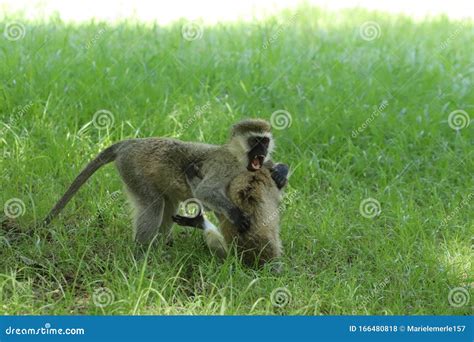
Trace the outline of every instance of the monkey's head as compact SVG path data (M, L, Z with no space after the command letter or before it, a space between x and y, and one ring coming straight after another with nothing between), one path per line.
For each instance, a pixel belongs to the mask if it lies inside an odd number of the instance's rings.
M256 171L262 168L264 162L269 159L274 147L274 143L271 132L271 126L269 122L259 119L247 119L236 124L232 127L231 138L229 143L232 152L237 158L245 163L246 168L250 171Z

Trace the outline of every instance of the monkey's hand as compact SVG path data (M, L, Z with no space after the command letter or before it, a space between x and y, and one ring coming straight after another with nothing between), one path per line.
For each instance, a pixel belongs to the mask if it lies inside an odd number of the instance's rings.
M246 232L250 229L250 221L249 217L242 212L239 208L236 207L232 209L231 208L229 220L237 227L238 232L242 234Z
M289 172L289 168L287 164L277 163L271 170L271 175L278 188L278 189L282 189L287 183L288 179L287 177Z
M178 215L172 216L173 221L179 225L181 226L196 227L194 228L204 229L204 217L201 213L194 217L189 217Z

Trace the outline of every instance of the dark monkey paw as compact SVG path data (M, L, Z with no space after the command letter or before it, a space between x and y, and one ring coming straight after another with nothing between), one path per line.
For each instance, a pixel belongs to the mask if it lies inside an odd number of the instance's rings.
M196 228L203 229L204 227L204 218L202 214L200 214L195 217L189 217L178 215L172 216L173 221L179 225L182 226L194 227Z
M250 228L250 218L246 215L238 208L234 208L230 213L230 218L231 222L235 225L239 233L243 234L243 233L247 232Z
M282 189L287 183L288 179L287 178L289 172L289 168L288 165L279 163L274 166L271 170L271 175L278 188L278 189Z

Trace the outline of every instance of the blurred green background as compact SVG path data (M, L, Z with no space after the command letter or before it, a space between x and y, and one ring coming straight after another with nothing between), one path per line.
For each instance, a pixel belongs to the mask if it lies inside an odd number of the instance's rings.
M454 20L442 16L416 21L409 17L359 9L330 11L304 4L257 20L210 23L182 19L165 25L129 19L113 23L94 20L78 23L65 22L57 15L41 19L28 19L20 14L4 14L0 24L4 34L0 39L0 85L1 203L4 209L0 234L0 313L10 314L471 314L472 270L473 124L469 125L474 109L473 20ZM162 136L220 144L226 141L231 124L250 116L272 120L277 147L273 159L290 164L292 171L280 229L285 251L282 274L274 275L269 267L258 271L247 269L233 256L221 263L209 254L199 232L176 227L173 247L150 249L146 257L137 258L125 196L113 194L123 189L115 169L110 165L96 174L48 229L35 227L85 164L103 148L119 140L134 137ZM284 305L274 304L277 291L285 294Z

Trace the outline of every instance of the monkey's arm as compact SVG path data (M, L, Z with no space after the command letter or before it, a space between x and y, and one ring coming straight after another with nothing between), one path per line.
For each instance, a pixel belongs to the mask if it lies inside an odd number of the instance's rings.
M205 207L215 212L223 215L242 233L246 232L250 227L250 220L239 208L232 203L225 193L228 187L228 182L234 178L234 169L227 170L220 165L225 163L225 159L224 162L213 162L208 164L206 170L203 169L194 163L190 163L184 171L188 183L194 196L202 202Z
M228 247L226 242L224 238L219 229L215 226L200 212L196 217L187 217L179 215L173 216L173 221L178 224L182 226L186 226L198 228L204 230L204 235L205 241L209 249L221 258L225 258L228 253Z
M216 182L213 177L206 177L196 185L193 191L194 196L198 199L202 201L204 205L213 211L224 215L232 223L236 226L240 233L243 233L249 230L250 226L250 220L241 210L230 201L224 192L227 187L226 183L223 187L221 181L220 183L218 177Z

